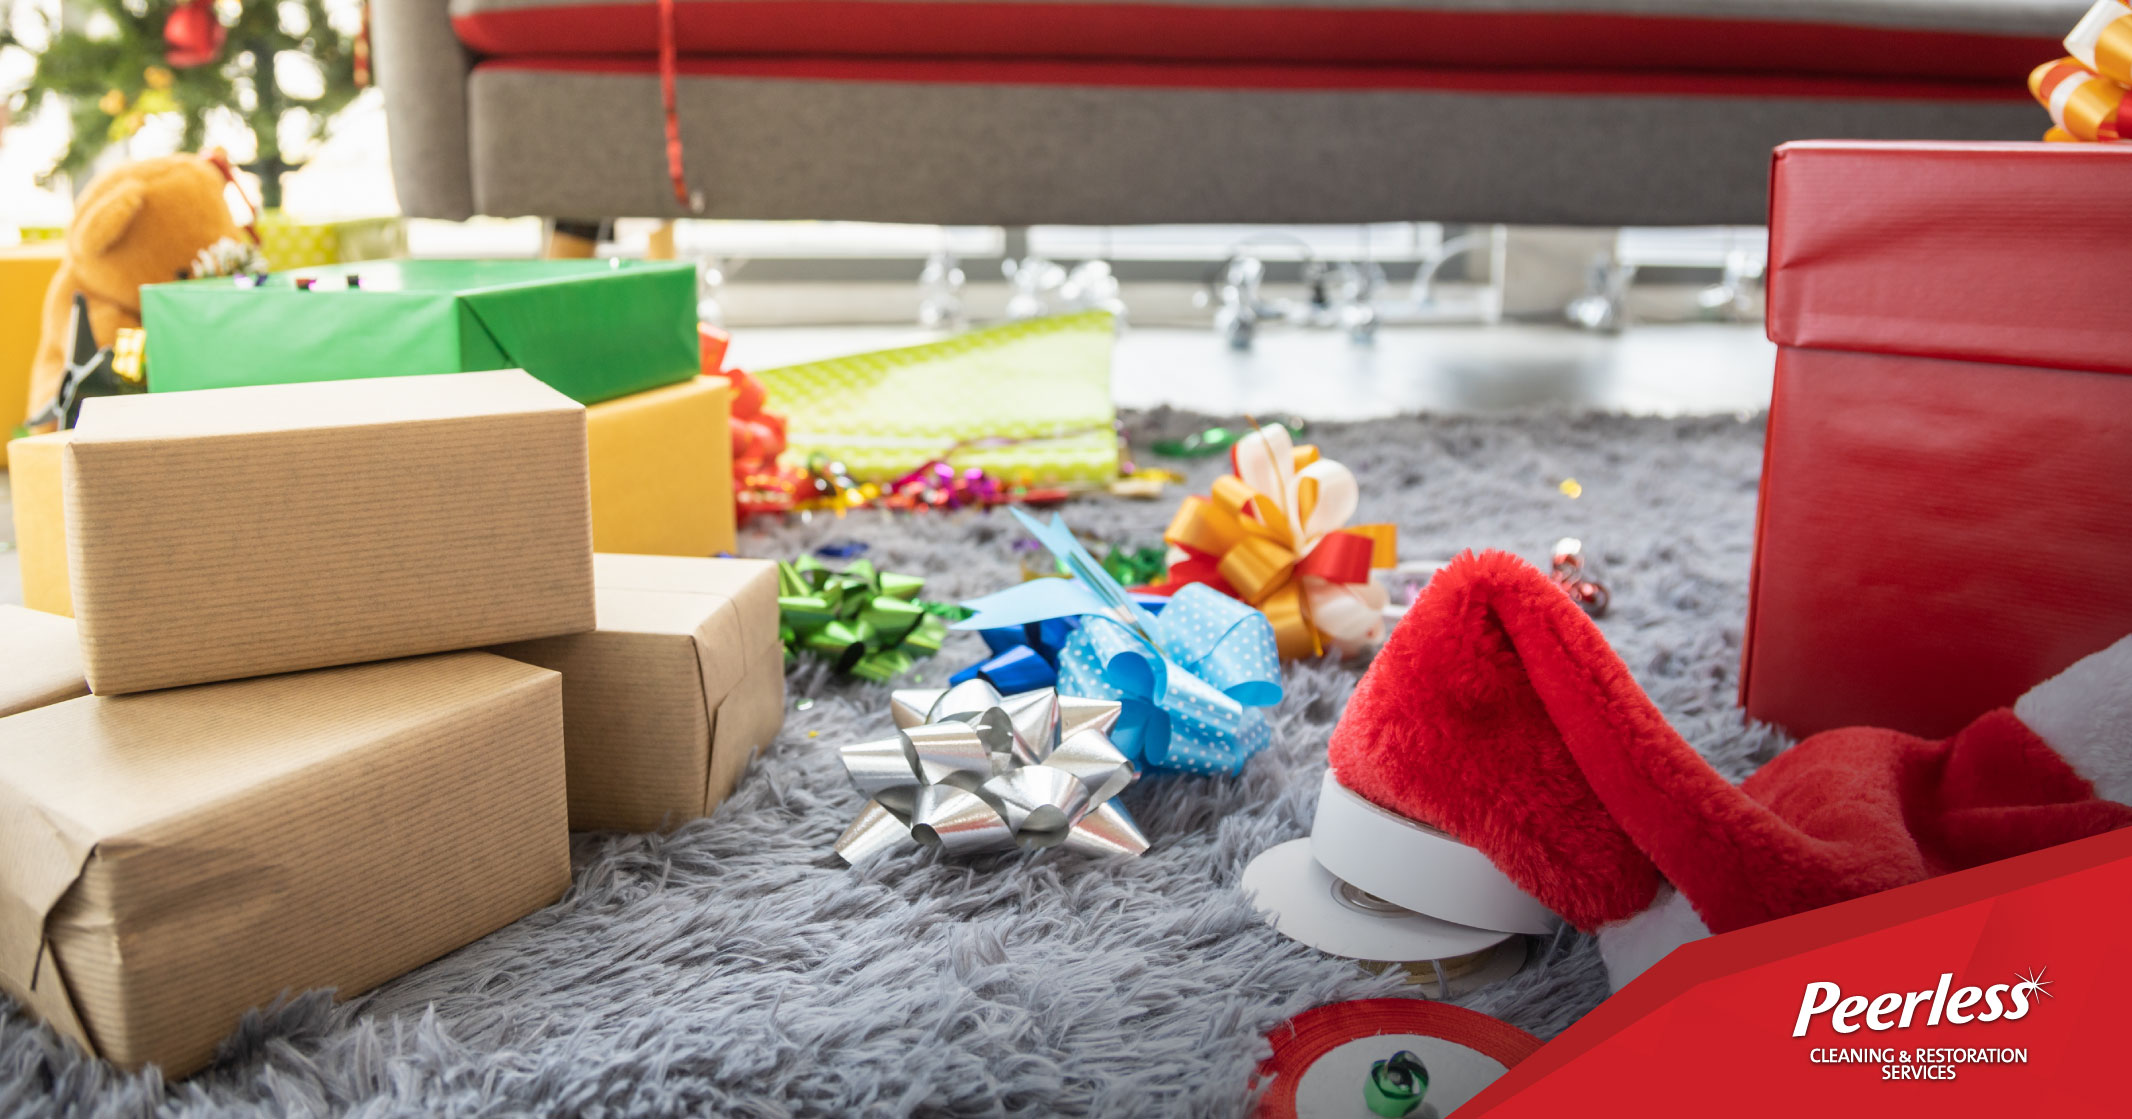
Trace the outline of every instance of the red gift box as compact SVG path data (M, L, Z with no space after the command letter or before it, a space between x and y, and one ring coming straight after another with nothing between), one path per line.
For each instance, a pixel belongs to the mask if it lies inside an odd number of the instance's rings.
M2121 283L2132 249L2120 212L2132 198L2132 145L1803 142L1777 148L1771 190L1768 335L1779 347L1765 454L1742 677L1746 713L1802 736L1833 727L1877 724L1931 737L1953 733L1983 711L2007 705L2036 683L2132 631L2132 328Z

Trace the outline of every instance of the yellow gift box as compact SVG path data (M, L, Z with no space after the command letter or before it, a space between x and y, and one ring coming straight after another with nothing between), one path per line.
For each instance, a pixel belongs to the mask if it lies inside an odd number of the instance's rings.
M735 521L728 412L729 390L722 380L700 378L596 404L587 409L594 547L598 552L706 557L733 550Z
M11 461L10 489L23 604L31 609L72 617L72 602L68 579L65 527L62 512L60 464L63 450L72 432L56 432L14 440L6 447Z
M50 282L59 265L64 246L57 243L42 243L0 248L0 437L13 430L32 411L29 395L30 372L40 339L43 305ZM0 448L0 468L8 464L7 452Z

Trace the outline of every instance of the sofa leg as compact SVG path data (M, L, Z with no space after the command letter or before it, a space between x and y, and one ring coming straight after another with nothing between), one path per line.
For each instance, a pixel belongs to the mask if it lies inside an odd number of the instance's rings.
M649 260L671 261L676 259L676 227L674 221L664 221L651 232L648 239L645 258Z
M543 251L543 257L549 259L584 259L593 257L607 223L597 220L556 218L550 223Z

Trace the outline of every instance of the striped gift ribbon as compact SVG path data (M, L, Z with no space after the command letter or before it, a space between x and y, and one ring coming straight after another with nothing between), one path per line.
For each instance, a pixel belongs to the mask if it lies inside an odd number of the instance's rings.
M2049 111L2054 125L2079 141L2115 141L2132 136L2132 106L2126 102L2126 87L2089 71L2076 59L2068 57L2038 66L2030 75L2029 84L2032 93Z
M2063 42L2070 55L2092 72L2126 85L2132 85L2132 7L2118 0L2097 0Z

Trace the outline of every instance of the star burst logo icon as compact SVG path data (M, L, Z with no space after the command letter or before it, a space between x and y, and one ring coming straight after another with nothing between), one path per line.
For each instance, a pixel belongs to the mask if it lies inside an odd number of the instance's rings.
M2016 991L2037 994L2055 999L2054 995L2046 989L2054 982L2043 977L2047 972L2047 968L2034 969L2028 973L2016 972L2017 982L2012 988Z

